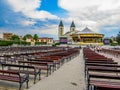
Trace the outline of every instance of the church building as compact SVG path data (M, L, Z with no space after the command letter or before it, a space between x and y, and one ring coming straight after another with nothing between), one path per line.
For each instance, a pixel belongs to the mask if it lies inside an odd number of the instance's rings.
M62 44L67 44L82 45L88 45L92 44L97 45L103 45L103 40L104 34L97 33L92 31L92 30L87 27L86 27L82 30L81 31L77 30L76 29L74 22L73 20L70 26L70 31L69 31L65 33L64 32L64 26L61 20L58 27L58 32L59 42Z

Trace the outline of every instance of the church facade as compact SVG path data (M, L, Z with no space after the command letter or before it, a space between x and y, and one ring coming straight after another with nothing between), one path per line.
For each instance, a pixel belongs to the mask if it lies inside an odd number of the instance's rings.
M80 31L76 30L75 25L73 20L70 26L70 31L69 31L65 33L64 32L64 26L61 20L58 27L58 32L59 42L62 44L68 44L83 45L88 45L92 44L97 45L103 45L103 40L104 34L97 33L92 31L92 30L87 27L86 27L82 30Z

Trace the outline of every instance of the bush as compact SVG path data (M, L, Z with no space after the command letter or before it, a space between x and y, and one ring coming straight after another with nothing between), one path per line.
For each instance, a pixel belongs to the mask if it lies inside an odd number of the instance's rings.
M31 45L31 43L30 42L26 42L22 41L21 44L22 45Z
M60 45L60 43L55 43L55 45Z
M113 46L117 46L119 44L117 43L112 43L109 45Z
M35 42L35 45L46 45L48 43L46 42Z
M11 41L0 40L0 46L8 46L13 44L13 42Z
M30 42L25 42L21 41L23 42L17 41L12 41L0 40L0 46L7 46L15 44L21 45L19 44L24 45L30 45Z

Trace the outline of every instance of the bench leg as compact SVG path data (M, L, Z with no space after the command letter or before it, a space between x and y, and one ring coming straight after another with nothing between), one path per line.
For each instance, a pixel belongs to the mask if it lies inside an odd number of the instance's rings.
M47 69L47 73L46 77L48 77L49 73L49 69Z
M41 80L41 69L39 72L39 80Z
M29 80L26 81L27 87L26 87L28 90L28 84Z
M34 75L34 85L36 83L36 79L37 75L35 73Z
M51 76L51 73L52 69L51 71L52 68L50 66L49 72Z
M23 83L20 83L19 90L21 90L22 84Z
M26 86L27 90L28 89L28 85L29 79L29 73L26 79L27 88Z

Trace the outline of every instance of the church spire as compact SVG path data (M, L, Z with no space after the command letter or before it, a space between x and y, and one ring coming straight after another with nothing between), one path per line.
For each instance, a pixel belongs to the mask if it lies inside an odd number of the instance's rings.
M70 27L75 27L74 21L73 20Z
M61 21L60 19L59 28L60 26L63 27L62 19Z
M64 26L62 22L62 21L61 19L58 27L58 36L59 38L63 35L64 31Z
M72 31L70 32L75 31L75 25L73 20L70 27L70 31Z

